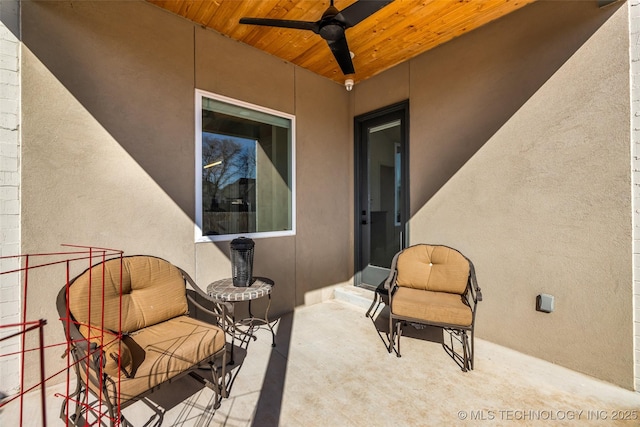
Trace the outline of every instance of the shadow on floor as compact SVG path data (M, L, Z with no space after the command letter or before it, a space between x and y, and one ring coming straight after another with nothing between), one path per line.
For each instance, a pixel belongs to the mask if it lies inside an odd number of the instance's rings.
M276 346L272 347L251 426L269 427L279 425L286 378L287 364L294 313L287 313L277 320ZM176 420L171 421L172 426L210 425L213 421L216 411L214 407L215 397L211 396L203 400L200 396L205 394L200 392L206 387L190 376L185 376L174 382L170 386L162 388L150 395L145 403L155 411L167 412L175 408L181 408ZM248 354L250 339L239 341L234 348L234 364L227 367L227 388L230 397L233 396L233 384L242 369L243 364ZM206 379L212 380L210 370L203 370L198 373Z
M293 326L294 312L283 315L280 319L276 336L276 347L272 347L271 353L256 408L255 414L251 425L257 427L277 427L280 423L280 416L282 408L283 393L285 388L286 375L291 336Z
M463 359L460 353L454 350L457 344L462 347L460 339L455 336L454 332L438 327L429 325L415 324L404 322L401 337L405 339L417 339L441 344L443 349L456 364L464 371ZM381 285L376 289L376 296L365 315L370 318L375 328L380 339L389 353L394 352L397 356L397 348L391 346L389 335L389 305L388 295Z
M197 425L208 425L215 414L214 406L216 402L215 394L210 396L205 402L198 398L200 394L206 387L202 382L191 376L187 375L175 381L165 385L147 397L144 403L157 413L165 413L177 407L182 406L181 411L173 425L193 425L197 418ZM247 355L248 342L242 342L234 348L234 365L227 365L226 378L226 391L231 392L234 382L241 370ZM199 370L198 374L206 380L213 382L211 370L207 367ZM230 353L230 343L227 349Z

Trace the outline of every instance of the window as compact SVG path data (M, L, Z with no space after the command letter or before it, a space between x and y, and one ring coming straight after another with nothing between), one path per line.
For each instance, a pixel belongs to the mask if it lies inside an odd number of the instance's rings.
M293 172L294 146L294 116L234 100L202 91L196 89L196 241L209 241L228 240L240 235L248 237L265 237L295 234L295 193Z

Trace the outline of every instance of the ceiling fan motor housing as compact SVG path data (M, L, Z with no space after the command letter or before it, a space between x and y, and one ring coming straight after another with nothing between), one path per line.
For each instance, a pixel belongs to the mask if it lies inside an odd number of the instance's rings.
M320 36L324 39L333 41L338 40L344 37L345 28L341 24L336 21L333 21L321 26L319 32Z

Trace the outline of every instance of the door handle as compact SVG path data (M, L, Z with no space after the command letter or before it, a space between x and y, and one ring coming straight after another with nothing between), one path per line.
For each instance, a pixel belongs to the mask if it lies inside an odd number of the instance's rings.
M367 225L368 223L367 216L367 212L366 210L362 210L361 213L362 217L361 218L361 225Z

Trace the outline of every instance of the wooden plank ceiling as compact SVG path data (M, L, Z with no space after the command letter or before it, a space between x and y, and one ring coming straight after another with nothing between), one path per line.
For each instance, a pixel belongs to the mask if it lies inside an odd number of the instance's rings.
M355 26L346 30L346 36L353 59L355 74L346 76L360 82L450 40L517 10L536 0L395 0ZM330 4L327 0L148 0L147 1L234 39L252 46L330 79L342 83L346 80L324 39L311 31L239 24L240 17L250 17L313 21L318 21ZM341 11L356 0L335 0L335 7Z

